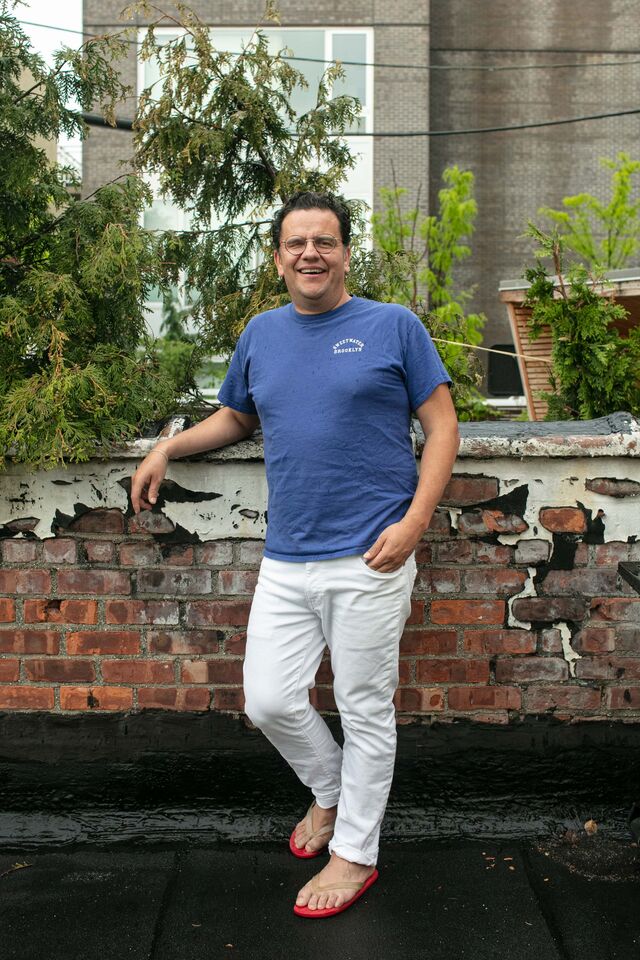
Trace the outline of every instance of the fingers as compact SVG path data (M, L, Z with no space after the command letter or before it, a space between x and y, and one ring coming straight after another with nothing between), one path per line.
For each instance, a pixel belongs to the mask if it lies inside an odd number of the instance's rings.
M136 515L142 510L152 509L157 501L160 485L164 477L166 470L162 463L155 462L160 458L155 458L148 465L144 460L134 475L131 486L131 501L133 510Z

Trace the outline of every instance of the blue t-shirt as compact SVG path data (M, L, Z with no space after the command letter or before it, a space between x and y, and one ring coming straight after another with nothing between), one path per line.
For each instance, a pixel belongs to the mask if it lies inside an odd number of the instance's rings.
M417 470L410 434L410 417L440 383L452 383L421 320L403 306L370 301L354 296L346 303L327 313L308 315L298 313L292 304L255 316L242 333L219 394L219 402L238 411L259 416L264 438L264 452L269 495L265 556L278 560L303 562L365 553L386 526L400 520L410 506L417 484Z

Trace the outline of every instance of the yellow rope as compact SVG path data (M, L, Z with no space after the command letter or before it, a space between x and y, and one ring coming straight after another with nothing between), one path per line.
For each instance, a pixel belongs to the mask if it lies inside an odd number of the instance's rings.
M465 346L469 348L486 352L494 353L511 357L519 357L534 362L544 363L552 366L552 360L525 354L516 353L488 348L459 341L450 341L439 338L432 337L433 341L443 343L460 346Z

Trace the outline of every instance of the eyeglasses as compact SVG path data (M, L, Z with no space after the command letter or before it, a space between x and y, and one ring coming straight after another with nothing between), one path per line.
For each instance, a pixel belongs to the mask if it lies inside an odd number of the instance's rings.
M289 237L281 243L291 255L301 255L306 249L308 243L311 242L319 254L327 254L333 251L341 241L330 235L323 235L305 239L297 236Z

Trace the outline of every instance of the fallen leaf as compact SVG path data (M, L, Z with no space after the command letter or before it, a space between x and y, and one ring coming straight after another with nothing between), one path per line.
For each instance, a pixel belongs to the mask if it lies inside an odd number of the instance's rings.
M590 836L595 834L598 830L598 825L593 819L589 819L591 820L586 821L584 825L585 832Z

